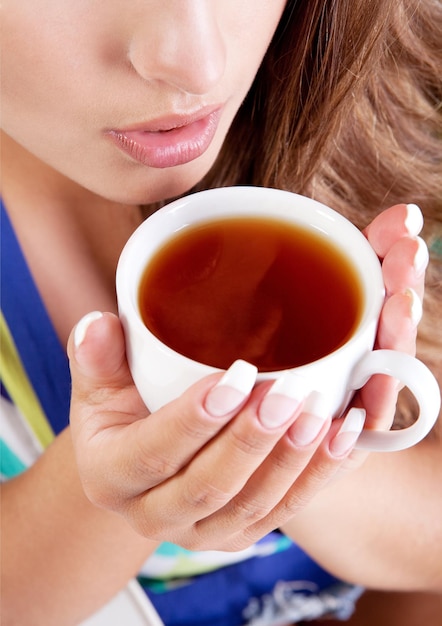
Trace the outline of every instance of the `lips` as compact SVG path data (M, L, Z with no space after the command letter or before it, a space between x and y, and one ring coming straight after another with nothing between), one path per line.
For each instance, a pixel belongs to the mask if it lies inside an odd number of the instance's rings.
M172 116L163 118L132 129L124 130L112 130L108 132L109 136L119 148L133 159L147 166L155 168L167 168L187 163L199 157L208 149L215 135L221 115L221 106L211 110L201 110L192 116Z

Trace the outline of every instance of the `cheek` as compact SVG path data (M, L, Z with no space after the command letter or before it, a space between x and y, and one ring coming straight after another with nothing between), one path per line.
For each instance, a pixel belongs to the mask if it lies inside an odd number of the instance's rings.
M4 30L2 34L2 128L15 139L33 152L34 147L42 143L52 143L51 134L64 119L65 130L72 126L70 116L76 105L72 96L77 93L82 84L81 80L77 79L74 66L77 56L66 37L62 36L63 30L56 27L53 15L48 14L45 20L38 13L41 4L38 0L34 3L16 3L13 8L5 11Z
M235 1L235 11L231 13L230 22L226 28L231 34L231 53L230 60L238 70L248 71L251 83L258 69L280 21L286 4L286 0L250 0L246 2L242 2L239 6ZM240 49L235 49L236 45Z

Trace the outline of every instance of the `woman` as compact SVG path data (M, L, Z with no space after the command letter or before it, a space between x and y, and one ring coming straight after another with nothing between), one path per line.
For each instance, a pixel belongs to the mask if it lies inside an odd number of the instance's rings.
M433 497L441 470L440 443L435 434L412 450L392 455L351 455L353 442L334 456L331 451L340 429L337 421L306 446L296 446L289 435L301 414L295 405L287 422L271 434L262 430L257 417L252 426L259 441L278 442L274 452L265 452L269 483L281 484L279 451L289 458L283 484L293 497L288 502L258 502L243 489L230 495L236 534L227 534L222 523L227 485L222 486L219 502L208 478L186 503L173 496L177 475L195 467L185 448L199 431L201 448L209 438L229 449L229 432L246 418L241 408L226 414L223 427L211 425L203 402L220 377L207 378L155 418L142 420L143 439L129 435L147 413L133 387L125 365L122 331L115 315L88 317L70 334L79 319L91 310L115 312L114 269L122 246L146 213L163 201L196 188L240 183L276 186L311 195L337 208L366 230L367 237L383 261L388 295L378 333L378 345L413 352L428 252L419 240L419 212L399 202L418 202L424 209L428 243L436 248L440 216L440 162L439 3L367 1L305 2L261 1L81 2L42 0L25 3L3 1L2 192L9 258L4 304L8 352L4 372L12 451L23 439L10 399L32 423L42 447L52 443L31 467L3 486L4 574L3 608L5 624L76 624L106 602L142 568L150 583L160 572L151 565L170 548L169 540L191 550L251 550L238 557L255 556L205 578L153 598L167 623L216 624L240 624L258 614L246 596L271 592L278 579L310 578L318 593L343 581L380 588L441 590L442 582L434 548L440 539L441 502ZM397 394L395 382L378 378L369 382L359 397L371 426L391 419ZM428 321L422 332L421 354L437 374L440 369L435 338L437 259L429 271ZM183 576L220 565L218 556L197 571L192 554L173 548L172 574L181 558L186 561ZM272 575L234 598L234 591L252 573L265 569ZM146 504L163 487L170 496L168 515ZM69 377L57 342L68 343L73 391L69 410ZM117 464L119 450L128 450L141 451L138 465ZM28 394L26 375L32 367L44 381ZM258 387L245 399L249 405L267 395L268 387ZM297 542L289 545L279 533L266 534L281 525ZM21 372L16 357L24 358L35 341L36 349ZM201 534L197 523L210 514L214 522ZM404 542L419 523L421 542ZM236 468L245 485L250 477L249 468ZM357 596L358 588L351 586L342 603ZM109 427L111 416L117 419L119 436ZM214 616L207 613L216 597L220 601ZM220 475L208 462L205 476ZM211 602L201 599L212 588ZM400 418L411 418L404 407Z

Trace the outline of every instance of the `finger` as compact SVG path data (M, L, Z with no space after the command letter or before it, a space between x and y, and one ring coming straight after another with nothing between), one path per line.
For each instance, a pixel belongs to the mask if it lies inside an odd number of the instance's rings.
M86 494L97 505L108 506L108 493L114 493L125 473L126 442L121 432L134 432L134 423L148 415L148 411L134 388L125 355L125 348L123 332L119 320L115 315L108 313L92 312L87 315L77 324L68 341L68 352L72 382L72 390L70 420L72 437L79 471ZM123 426L132 425L132 429L122 430Z
M96 406L106 407L109 400L115 401L112 392L124 390L128 388L132 389L133 383L126 360L123 330L117 317L109 313L95 312L88 313L77 325L68 340L68 353L71 372L73 401L84 405L84 411L75 414L74 426L79 425L93 413ZM146 414L146 409L139 397L133 397L134 403L129 406L124 404L128 414L132 412ZM107 427L113 424L105 423Z
M420 298L416 292L411 288L407 288L403 293L397 293L390 297L385 303L380 317L376 342L376 348L395 350L413 355L415 354L416 344L417 328L422 316L422 303Z
M198 450L220 430L247 396L255 381L256 368L242 361L221 378L216 374L198 383L181 397L150 416L133 384L126 361L123 332L118 318L110 314L92 314L80 322L69 342L69 349L73 386L71 420L73 437L80 471L87 486L89 498L107 508L118 508L125 499L132 497L173 475L191 459ZM205 402L215 414L213 416L204 406Z
M296 479L306 467L330 427L330 413L323 397L318 392L312 392L305 401L302 411L265 460L256 470L239 493L220 510L196 524L196 530L202 535L216 537L216 542L222 542L223 536L227 537L264 518L284 496Z
M417 329L422 313L422 307L420 299L414 291L408 290L403 294L396 294L386 301L381 313L376 348L395 350L414 355ZM384 375L373 375L359 393L355 402L359 402L367 411L366 423L369 428L390 428L395 415L397 398L400 387L399 382L394 378Z
M274 384L264 383L256 387L242 411L231 421L217 437L212 439L195 457L189 465L174 479L157 487L134 502L129 503L131 517L148 526L141 527L141 533L154 537L178 526L188 527L225 506L244 486L250 477L269 455L276 444L282 437L301 409L304 393L304 381L290 374L278 379ZM162 519L157 518L158 527L153 527L148 514L152 510L161 511Z
M364 231L371 245L379 257L383 258L395 242L404 237L417 237L421 231L423 226L423 216L418 206L414 204L399 204L388 209L379 214Z
M429 260L429 256L428 249L424 241L418 237L413 239L404 237L397 242L392 246L383 260L382 269L385 286L388 294L404 292L408 288L414 289L422 299L424 288L424 281L425 273Z
M333 420L331 426L310 461L292 483L290 487L277 505L272 508L268 515L253 524L247 526L233 537L229 538L226 548L238 550L246 547L275 528L280 528L291 519L300 511L331 481L347 462L364 427L365 411L361 409L352 408L345 418Z

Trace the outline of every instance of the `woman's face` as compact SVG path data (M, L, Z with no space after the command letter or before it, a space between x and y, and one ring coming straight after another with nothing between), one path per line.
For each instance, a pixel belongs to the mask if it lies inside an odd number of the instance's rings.
M198 182L213 164L232 121L253 80L283 11L286 0L64 0L2 0L2 127L12 138L45 163L82 186L113 200L136 203L152 201L182 193Z

